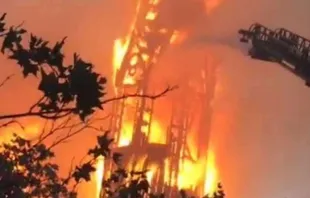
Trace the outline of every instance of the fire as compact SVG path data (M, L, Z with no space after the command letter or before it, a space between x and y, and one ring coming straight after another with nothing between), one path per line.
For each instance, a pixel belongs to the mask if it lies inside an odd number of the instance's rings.
M148 172L146 174L147 179L150 184L151 184L153 179L154 175L155 174L158 167L156 164L151 164L148 168Z
M128 122L124 122L122 129L120 138L119 139L118 146L121 147L128 146L130 143L132 139L133 131L133 122L127 121Z
M180 162L180 171L178 177L178 181L177 185L179 189L189 189L194 190L197 186L197 185L203 181L203 176L202 174L204 169L203 162L193 162L189 160L186 159L182 162Z
M149 142L151 143L155 143L164 144L166 141L165 133L162 132L164 132L163 128L158 120L153 120L151 124L151 131L149 135Z
M131 24L129 33L123 38L119 38L114 41L113 52L113 78L114 84L116 81L116 75L121 66L122 63L125 57L125 55L128 50L129 44L130 44L131 36L130 36L132 31L134 30L134 26L137 20L137 14L134 20L132 24ZM124 80L124 84L133 84L135 83L135 79L131 78L127 78L125 79ZM138 12L141 4L139 0L136 7L136 12Z
M103 177L104 169L104 158L103 156L99 156L96 161L96 170L95 174L96 186L96 198L100 198L100 193L101 193Z
M204 192L204 194L210 194L214 192L216 190L217 186L218 179L218 175L215 162L215 155L213 150L209 148L207 162L206 167Z
M164 144L166 140L166 136L162 134L163 130L163 129L159 121L157 120L153 120L151 123L151 128L149 136L149 142L152 143ZM128 120L127 121L123 123L122 130L122 131L118 144L119 148L120 147L128 146L131 142L132 141L133 129L133 122Z
M217 171L215 161L214 152L211 150L203 156L198 158L198 152L197 137L188 137L187 141L189 149L197 159L189 159L182 155L179 164L179 170L171 170L172 160L168 158L164 160L164 183L177 187L180 189L189 189L194 191L198 189L207 193L214 191L216 187ZM128 35L123 38L116 39L114 43L113 63L114 81L115 82L117 74L124 62L130 71L124 74L123 85L135 85L140 80L137 67L141 62L148 63L156 63L155 58L148 53L148 48L150 44L142 37L136 36L132 42L131 33L139 32L139 28L135 29L134 25L138 19L136 15ZM167 144L166 127L164 120L149 113L142 113L143 121L148 124L141 127L141 131L148 139L148 143ZM126 105L122 116L122 125L118 139L117 145L120 147L129 146L132 141L134 130L135 121L133 118L137 112L129 110L136 108L137 104L133 101L125 100ZM169 29L163 27L157 31L156 34L169 35L168 40L172 45L176 45L180 44L188 38L188 32L181 30L174 30L172 36ZM153 5L151 9L144 13L143 17L149 24L159 18L159 12L155 9L160 0L149 0L149 3ZM155 178L158 172L159 164L148 165L147 180L151 183ZM222 0L205 0L206 11L208 14L221 4ZM146 160L141 158L135 163L129 162L128 167L135 165L135 169L142 169ZM152 31L151 26L145 25L142 29L147 33ZM177 177L170 178L171 175L174 175L175 171L179 171ZM192 129L191 133L196 134L198 129ZM161 47L160 45L155 53L159 54ZM140 6L140 1L138 1L137 14ZM117 93L123 92L120 89ZM204 72L202 77L205 78ZM135 75L128 75L133 73Z
M169 182L169 178L170 170L169 166L170 168L170 163L169 159L165 159L164 162L164 180L165 184L168 184Z
M113 59L113 72L114 80L113 78L114 84L116 79L116 74L118 70L119 70L122 63L125 55L127 51L129 45L130 39L130 37L128 36L124 39L116 39L114 42ZM132 83L132 79L128 79L129 80L125 83L131 84Z

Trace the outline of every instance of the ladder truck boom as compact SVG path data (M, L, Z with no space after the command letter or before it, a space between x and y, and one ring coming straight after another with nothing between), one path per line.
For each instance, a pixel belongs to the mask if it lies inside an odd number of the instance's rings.
M249 29L240 29L238 33L241 35L240 41L244 43L250 43L251 47L248 52L248 53L252 58L265 61L276 62L288 69L295 74L304 80L305 80L307 86L310 86L310 40L307 39L291 31L284 28L280 28L273 30L259 23L256 23L251 25Z

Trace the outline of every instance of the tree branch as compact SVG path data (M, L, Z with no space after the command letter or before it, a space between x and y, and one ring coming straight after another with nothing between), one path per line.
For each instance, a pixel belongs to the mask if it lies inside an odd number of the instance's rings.
M78 134L82 132L86 129L93 129L95 128L91 125L94 124L96 122L101 121L109 117L109 115L102 118L95 119L91 120L86 123L82 122L68 126L69 130L66 135L58 137L48 148L50 150L56 146L62 143L64 143L69 139ZM82 125L80 128L76 128L77 127L79 126ZM76 129L74 129L75 127ZM97 130L96 128L95 130Z
M0 125L0 129L8 126L12 124L17 124L20 128L21 126L22 131L23 130L25 129L23 125L19 122L13 119L9 121Z
M15 114L4 115L0 115L0 120L9 119L19 118L24 117L39 117L47 119L51 119L53 120L67 116L77 110L76 108L63 108L63 109L47 112L39 112L41 111L33 112L27 112ZM117 97L110 98L102 101L101 104L102 105L115 101L130 98L137 98L135 97L142 98L147 98L153 100L154 100L163 96L169 92L174 90L178 88L178 86L174 86L172 87L167 87L166 89L159 93L154 95L142 94L127 94Z
M0 83L0 87L4 86L7 81L11 79L14 75L15 74L12 74L8 76Z
M81 128L85 129L86 128L91 129L97 131L102 131L102 130L93 126L91 126L97 122L101 122L112 116L109 114L107 115L103 117L94 118L94 116L90 119L85 122L81 122L79 119L76 123L72 116L69 116L65 119L63 120L59 123L54 123L57 121L53 120L52 124L49 128L47 132L45 128L42 129L42 132L35 143L32 145L35 146L42 143L47 139L58 132L61 132L61 134L55 137L54 143L59 141L60 139L61 141L60 143L77 134L76 131L82 132ZM65 131L66 135L62 135ZM63 140L64 136L66 136L65 140L64 138Z

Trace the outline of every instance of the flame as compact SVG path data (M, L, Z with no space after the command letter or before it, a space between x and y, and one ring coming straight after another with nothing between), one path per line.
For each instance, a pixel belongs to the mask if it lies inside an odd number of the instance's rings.
M217 177L214 155L213 151L209 151L208 156L204 156L198 159L188 159L183 156L179 163L179 173L176 178L170 178L170 175L174 175L175 171L170 169L171 162L169 158L164 160L164 182L167 184L178 187L178 188L196 190L199 186L199 190L210 192L215 189L215 184ZM148 43L142 38L138 38L136 42L131 43L131 33L135 30L134 25L137 20L137 15L136 15L128 35L123 38L119 38L115 40L114 45L113 61L114 83L116 80L116 76L124 61L129 65L129 70L134 70L141 60L142 61L146 62L149 61L154 63L158 60L151 60L146 50L139 51L139 49L148 48ZM167 144L167 139L165 130L164 120L149 113L143 113L143 119L148 125L143 126L141 130L148 138L148 143ZM122 125L120 132L120 136L117 143L119 147L129 146L132 141L134 121L133 117L136 112L130 110L127 106L131 105L135 107L136 105L134 100L125 100L126 106L123 114ZM181 44L188 36L188 32L181 30L175 30L170 38L170 44L175 45ZM138 76L139 71L131 71L126 73L122 83L125 85L135 85L139 79ZM161 171L163 170L158 170L159 164L152 164L148 166L149 170L146 175L149 182L154 181L157 171ZM208 14L221 4L222 0L205 0L206 11ZM198 150L197 142L195 141L198 137L189 137L188 141L189 147L194 156L197 156ZM154 10L149 11L143 16L145 20L150 21L156 20L159 16L159 13ZM142 169L145 162L145 158L140 158L135 165L135 169ZM161 28L158 33L165 35L171 31L165 28ZM153 8L158 4L160 0L149 0L149 3L154 4ZM144 31L149 32L153 30L146 24ZM140 0L137 7L137 14L140 7ZM155 53L159 53L162 48L159 47ZM197 134L197 130L192 130L191 133ZM133 166L133 163L129 162L127 166ZM206 74L202 73L202 78L204 78ZM127 51L131 56L126 56Z
M217 186L218 179L218 175L215 162L215 155L213 150L209 148L208 153L208 155L206 167L204 192L205 196L206 194L210 194L212 193L216 190Z
M104 170L104 158L103 156L99 156L96 161L96 170L95 174L96 186L96 198L100 198L101 188L102 190L102 185Z
M151 164L148 168L148 172L146 174L147 180L151 185L154 176L158 167L156 164Z
M151 128L149 136L149 143L152 143L165 144L166 140L166 137L164 132L163 134L163 129L159 121L157 120L153 120L151 123ZM132 140L133 130L133 121L128 120L123 123L123 124L120 137L118 144L119 148L120 147L128 146L131 142ZM142 132L146 133L144 128L143 126L142 131Z
M163 131L164 133L163 128L162 126L158 120L153 120L151 124L151 131L149 137L149 142L152 143L165 144L166 140L165 132L164 134Z
M165 184L169 184L170 174L170 170L171 172L170 167L170 161L167 157L164 161L164 180Z
M131 121L126 121L128 122L124 122L121 133L120 138L118 144L119 148L120 147L128 146L131 142L133 133L133 122Z
M128 36L126 36L125 39L117 39L114 41L113 56L113 62L114 76L118 70L119 70L124 58L125 54L127 51L129 45L130 37Z
M188 189L195 190L195 189L199 183L201 183L203 180L203 175L201 174L203 171L203 163L202 161L194 162L186 159L182 162L180 162L180 171L178 177L178 188L181 189Z
M136 14L135 18L131 24L129 33L123 38L119 38L114 41L113 52L113 62L112 60L113 68L113 81L115 85L116 79L116 75L121 66L122 63L125 57L125 55L128 50L129 44L130 46L131 34L134 29L137 18L137 14ZM135 83L135 79L128 77L129 78L125 78L123 83L126 84L133 84ZM141 3L139 0L136 7L136 13L139 11Z

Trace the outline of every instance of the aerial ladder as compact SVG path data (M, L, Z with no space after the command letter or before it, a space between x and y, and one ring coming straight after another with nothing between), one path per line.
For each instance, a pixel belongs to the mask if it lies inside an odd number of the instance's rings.
M274 30L270 29L265 26L257 23L251 25L249 29L240 29L239 33L241 36L240 41L244 43L251 43L251 47L248 52L250 56L254 59L279 63L281 65L295 74L299 77L305 80L307 86L310 86L310 40L307 39L291 31L284 28L279 28Z

